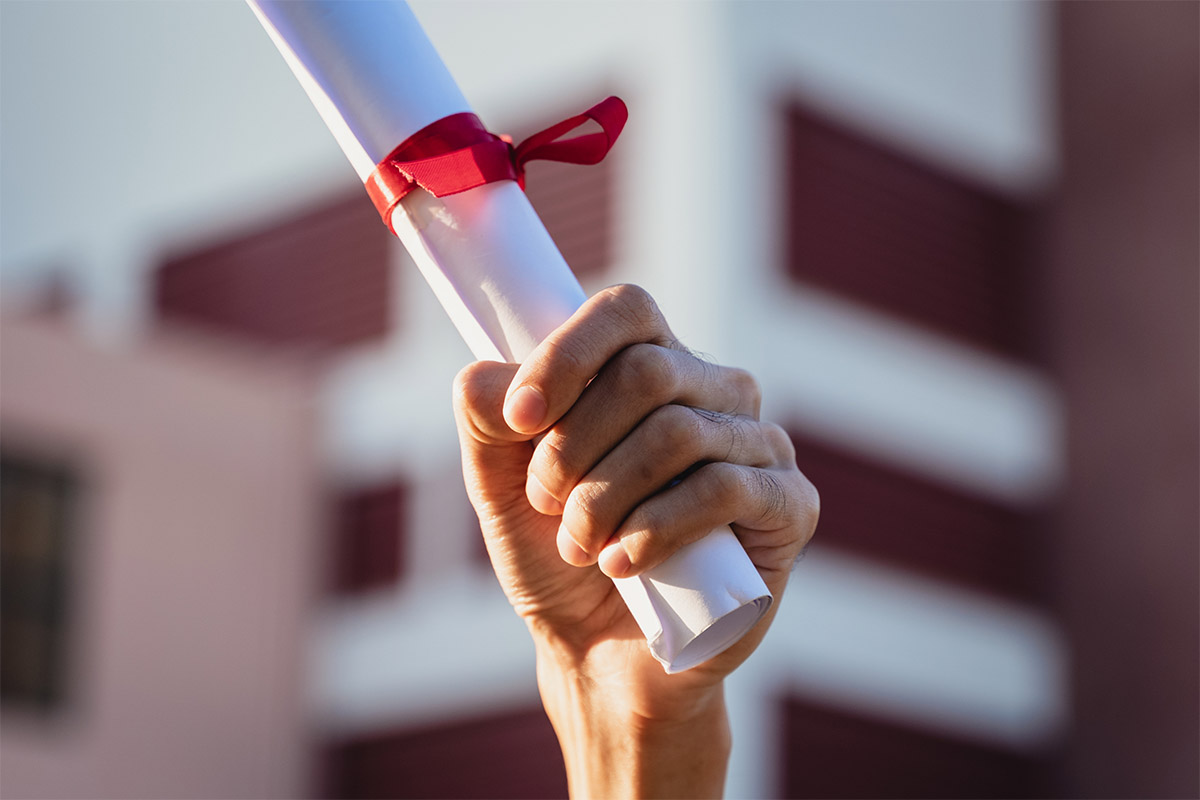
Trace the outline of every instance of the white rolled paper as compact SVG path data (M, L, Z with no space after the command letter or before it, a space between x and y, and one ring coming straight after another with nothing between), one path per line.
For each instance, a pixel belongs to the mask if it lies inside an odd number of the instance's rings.
M584 303L584 293L517 183L503 180L439 199L419 189L406 196L393 212L391 224L476 358L519 362ZM402 2L339 2L335 0L247 0L364 182L378 163L409 136L444 116L472 110L408 7ZM684 671L722 652L753 627L771 605L772 596L730 528L721 527L640 576L614 581L653 652L668 673Z

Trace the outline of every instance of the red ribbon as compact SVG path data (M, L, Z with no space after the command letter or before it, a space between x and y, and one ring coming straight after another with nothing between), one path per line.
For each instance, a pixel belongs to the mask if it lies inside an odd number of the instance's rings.
M626 105L618 97L609 97L581 114L570 118L533 135L514 147L509 139L488 132L474 113L461 113L447 116L423 128L396 148L378 164L366 182L367 192L390 230L393 208L409 193L419 187L440 198L501 180L514 180L524 189L525 163L539 159L578 164L597 164L604 158L622 131L628 115ZM591 119L598 123L603 131L560 140L562 136Z

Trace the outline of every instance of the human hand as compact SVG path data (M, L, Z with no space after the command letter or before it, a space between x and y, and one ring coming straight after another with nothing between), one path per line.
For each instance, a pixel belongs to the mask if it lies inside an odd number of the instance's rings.
M691 355L674 337L651 297L637 286L616 286L595 295L520 366L480 361L462 370L455 383L455 406L468 493L479 517L492 563L509 600L528 625L538 648L540 688L561 740L580 714L594 724L598 715L646 729L723 716L720 681L752 652L766 632L795 560L815 529L818 512L817 492L798 470L790 440L779 426L759 421L760 388L745 371L712 365ZM745 637L722 654L691 670L668 677L654 658L609 577L630 577L657 565L685 544L729 523L777 600L771 612Z

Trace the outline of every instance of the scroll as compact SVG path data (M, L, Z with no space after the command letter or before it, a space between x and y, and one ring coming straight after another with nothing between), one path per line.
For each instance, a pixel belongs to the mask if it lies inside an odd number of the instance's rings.
M514 167L511 148L479 125L467 102L409 8L402 2L247 0L309 96L393 230L400 239L477 359L520 361L582 305L585 295L519 186L519 163ZM680 550L662 564L635 577L614 581L646 639L652 654L670 674L689 669L725 650L756 624L771 604L771 595L743 548L727 526ZM431 137L461 138L468 155L448 165L433 158L406 166L406 152L421 154L421 142ZM438 173L423 180L422 170Z

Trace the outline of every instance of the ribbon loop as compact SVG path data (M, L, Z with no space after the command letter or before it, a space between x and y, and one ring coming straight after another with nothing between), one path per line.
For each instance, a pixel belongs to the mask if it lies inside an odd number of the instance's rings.
M609 97L581 114L562 121L533 135L514 148L507 138L488 132L473 113L460 113L440 119L419 131L396 148L377 165L365 184L368 193L390 230L392 210L409 193L419 187L440 198L501 180L516 180L523 190L525 166L531 160L546 160L588 165L599 163L607 154L623 129L628 116L626 105L618 97ZM601 132L585 134L567 139L560 138L589 120L600 124Z
M628 113L625 105L618 97L610 97L581 114L563 121L531 136L515 148L515 158L518 172L527 161L538 159L551 160L577 164L595 164L602 160L618 138L627 120ZM563 135L590 120L599 124L603 132L582 135L571 139L556 141Z

